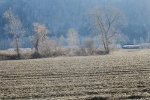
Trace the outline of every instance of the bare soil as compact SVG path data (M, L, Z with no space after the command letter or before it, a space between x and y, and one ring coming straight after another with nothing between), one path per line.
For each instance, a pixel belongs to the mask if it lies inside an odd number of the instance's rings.
M124 100L139 99L141 100L150 99L150 52L132 52L124 54L125 53L114 53L110 55L104 56L79 57L66 57L52 58L32 60L8 61L0 61L0 99L6 99L4 100L12 99L23 100L21 99L36 100Z

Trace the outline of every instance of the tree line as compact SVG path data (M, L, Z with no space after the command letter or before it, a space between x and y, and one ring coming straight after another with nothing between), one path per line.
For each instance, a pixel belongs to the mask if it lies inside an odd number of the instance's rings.
M39 57L44 56L44 57L48 56L65 55L65 52L68 50L69 53L72 53L72 55L91 55L97 52L101 47L101 53L104 54L109 54L111 49L113 48L113 45L120 44L122 43L120 42L127 42L127 38L121 33L121 26L124 26L126 22L125 17L120 10L114 7L97 7L92 10L88 12L89 20L91 20L92 28L94 29L93 36L97 38L95 40L94 42L93 38L88 37L86 38L80 39L80 35L77 30L74 29L76 28L70 28L67 33L67 35L65 38L62 34L59 39L60 42L55 41L57 40L52 40L49 38L51 34L51 31L44 24L40 23L37 22L33 23L33 34L30 36L28 36L28 39L32 45L34 52L32 55L34 57ZM17 58L19 59L21 58L20 49L22 41L25 36L27 32L21 21L18 16L14 14L10 7L3 15L3 16L7 22L7 30L12 37L13 37L12 42L11 41L13 47L16 48ZM96 47L95 43L96 44L98 45Z

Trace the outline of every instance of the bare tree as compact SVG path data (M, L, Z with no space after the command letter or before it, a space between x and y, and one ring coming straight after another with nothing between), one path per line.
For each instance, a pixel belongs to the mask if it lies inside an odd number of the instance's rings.
M16 17L10 8L9 10L8 10L4 13L4 17L8 22L8 26L7 26L9 29L9 33L12 34L13 38L13 43L15 48L16 48L18 60L20 57L20 53L19 49L20 45L20 41L21 37L25 34L25 29L24 31L23 26L21 22L17 16Z
M145 41L143 37L140 37L139 44L141 45L145 43Z
M124 45L128 43L129 41L129 40L128 36L127 36L123 34L118 34L115 38L114 36L114 40L117 45L118 45L118 44L123 46Z
M66 39L62 34L59 38L59 43L61 46L65 46L67 43L66 44Z
M8 48L11 47L10 42L11 44L11 40L8 38L4 40L0 40L0 50L3 50Z
M96 30L97 36L98 37L99 37L100 44L101 42L104 48L106 53L109 54L110 50L109 45L110 45L113 38L114 37L119 34L119 29L120 25L124 24L122 20L123 18L122 14L118 9L111 7L113 8L109 8L103 7L105 8L97 8L92 11L92 13L90 13L90 14L94 20L94 26Z
M137 38L136 40L134 37L133 42L133 44L136 45L138 44Z
M70 47L74 47L79 45L79 35L77 31L74 29L72 28L68 30L67 39L68 37L68 44Z
M149 43L150 43L150 32L148 32L147 35L146 42Z
M34 35L30 37L30 39L35 49L35 53L38 53L39 55L39 49L40 43L44 42L44 41L48 40L48 33L49 33L48 29L45 27L46 26L38 23L34 23L33 26L34 26L34 30L35 34Z

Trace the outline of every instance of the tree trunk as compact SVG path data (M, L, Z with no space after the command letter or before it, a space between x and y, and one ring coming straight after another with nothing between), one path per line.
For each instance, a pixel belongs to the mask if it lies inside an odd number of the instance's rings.
M39 53L39 48L38 50L39 44L39 40L37 40L35 44L35 53Z
M16 38L16 49L17 55L17 59L20 59L20 55L19 44L19 40L20 39Z
M109 44L107 33L102 33L102 37L101 37L103 44L104 48L105 52L104 50L105 54L109 54L110 53Z
M110 53L108 41L106 39L106 46L105 50L106 54L109 54Z

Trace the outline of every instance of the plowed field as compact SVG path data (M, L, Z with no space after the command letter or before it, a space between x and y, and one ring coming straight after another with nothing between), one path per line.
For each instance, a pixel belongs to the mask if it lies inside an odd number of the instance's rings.
M127 54L116 54L105 56L78 57L67 57L51 58L32 60L8 61L0 61L0 100L3 99L7 100L14 99L20 100L24 99L35 100L110 100L141 99L146 100L144 99L150 100L150 53L129 53Z

